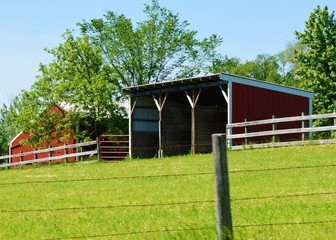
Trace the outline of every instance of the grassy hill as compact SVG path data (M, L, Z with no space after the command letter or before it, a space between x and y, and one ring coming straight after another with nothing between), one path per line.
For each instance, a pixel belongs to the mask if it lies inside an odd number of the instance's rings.
M184 156L170 158L139 160L129 160L117 163L95 163L87 165L66 164L46 166L28 169L0 171L0 239L216 239L215 220L213 160L211 154L206 155ZM232 214L235 239L333 239L336 233L336 145L331 145L236 151L228 151Z

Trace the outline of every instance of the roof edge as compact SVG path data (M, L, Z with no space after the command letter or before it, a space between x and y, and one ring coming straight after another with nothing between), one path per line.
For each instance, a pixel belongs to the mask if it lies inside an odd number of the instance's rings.
M224 81L233 82L246 85L262 88L279 92L287 93L290 94L309 98L313 98L314 94L313 92L297 88L292 87L264 81L254 79L230 74L223 73L219 75L220 79Z

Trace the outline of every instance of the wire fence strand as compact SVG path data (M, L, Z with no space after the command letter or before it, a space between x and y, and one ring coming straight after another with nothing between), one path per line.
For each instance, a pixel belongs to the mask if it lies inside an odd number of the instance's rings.
M40 212L63 211L87 210L101 209L105 209L126 208L136 208L159 207L168 206L181 205L185 205L208 204L215 204L214 200L194 200L192 201L176 202L164 203L160 203L138 204L127 204L115 205L97 206L69 207L65 208L37 209L25 209L3 210L0 209L0 213L15 213L36 212ZM319 192L317 193L295 194L287 195L265 196L255 197L239 198L235 198L231 199L232 202L237 201L255 200L272 199L288 198L295 197L320 196L318 195L331 195L336 194L336 192Z
M306 225L323 224L332 223L336 223L336 219L330 219L332 220L315 221L311 221L293 222L275 223L265 223L249 224L233 225L234 228L241 228L258 227L263 227L278 226L295 225Z
M172 174L150 175L128 176L118 176L103 178L91 178L73 179L61 180L41 181L37 181L15 182L4 182L0 183L0 185L9 185L32 184L38 184L61 183L75 182L92 181L101 181L110 180L133 179L150 178L171 177L183 177L192 176L211 175L215 174L212 172L200 172L196 173L182 173ZM325 165L317 165L301 166L285 167L275 168L255 169L251 169L233 170L229 171L230 174L241 173L259 172L272 171L290 170L299 169L312 169L317 168L336 167L336 164L327 164Z
M332 195L336 194L336 192L334 191L330 192L322 192L312 193L294 194L284 195L266 196L255 197L237 198L232 198L231 201L241 201L254 200L271 199L285 198L298 197L314 196L325 195Z
M214 200L196 200L194 201L179 202L163 203L141 204L128 204L116 205L98 206L76 207L61 208L41 209L26 209L4 210L0 210L0 213L16 213L35 212L42 212L59 211L63 211L84 210L105 209L126 208L138 208L157 207L172 206L176 205L177 206L186 205L207 204L214 204Z
M336 167L336 164L327 164L323 165L318 165L300 166L284 167L274 168L256 169L251 169L233 170L229 171L229 173L233 174L238 173L242 173L259 172L276 171L288 170L303 169L308 169L321 168L332 167Z
M95 181L115 180L134 179L152 178L171 177L182 177L195 176L210 175L214 175L214 173L212 172L199 172L197 173L185 173L171 174L151 175L146 175L140 176L142 175L136 176L118 176L103 178L92 178L72 179L62 180L42 181L34 181L18 182L14 182L0 183L0 185L11 185L32 184L44 184L63 183L74 182Z

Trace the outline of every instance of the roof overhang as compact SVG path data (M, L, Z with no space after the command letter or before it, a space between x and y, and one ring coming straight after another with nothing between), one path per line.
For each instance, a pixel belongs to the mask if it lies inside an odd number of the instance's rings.
M133 97L150 95L162 93L183 91L187 90L196 89L215 86L224 85L230 82L266 89L309 98L313 98L314 94L313 92L302 90L297 88L289 87L281 85L239 76L228 74L221 73L223 74L218 74L208 75L200 77L187 78L176 80L171 81L167 81L124 88L123 92Z

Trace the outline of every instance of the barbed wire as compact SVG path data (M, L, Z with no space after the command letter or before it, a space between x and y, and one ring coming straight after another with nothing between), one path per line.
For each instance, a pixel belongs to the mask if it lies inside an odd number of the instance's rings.
M298 225L306 225L321 224L332 223L336 223L336 219L332 219L330 220L316 221L312 221L292 222L274 223L263 223L257 224L259 223L253 224L247 224L237 225L233 225L234 228L240 228L257 227L264 227L273 226Z
M180 205L178 206L185 205L206 204L210 204L208 203L215 204L214 200L197 200L193 201L179 202L163 203L143 204L127 204L117 205L97 206L77 207L60 208L44 209L24 209L4 210L0 210L0 214L3 213L15 213L34 212L43 212L54 211L85 210L100 209L104 209L125 208L135 208L156 207L169 206Z
M133 179L148 178L171 177L197 176L206 175L214 175L214 173L212 172L200 172L198 173L189 173L167 174L156 175L130 176L119 176L103 178L94 178L72 179L63 180L41 181L37 181L15 182L4 182L0 183L0 187L2 185L9 185L32 184L37 184L60 183L74 182L93 181L115 180L122 179ZM232 170L227 173L233 174L240 173L258 172L269 171L278 171L285 170L304 169L319 168L332 167L336 167L336 164L327 164L325 165L318 165L300 166L286 167L274 168L256 169L252 169Z
M171 177L182 177L195 176L210 175L214 175L214 173L212 172L199 172L197 173L188 173L168 174L154 175L124 176L119 176L103 178L93 178L73 179L62 180L42 181L34 181L18 182L14 182L0 183L0 185L12 185L31 184L39 184L60 183L76 182L91 181L100 181L111 180L132 179L150 178Z
M3 210L0 209L0 213L13 213L36 212L60 211L83 210L103 209L124 208L135 208L156 207L165 206L184 205L207 204L213 204L216 202L213 200L194 200L192 201L176 202L164 203L160 203L138 204L127 204L115 205L97 206L75 207L60 208L42 209L25 209ZM235 198L231 199L232 202L237 201L253 200L274 199L282 198L299 197L313 196L324 195L331 195L336 194L336 190L332 192L323 192L315 193L295 194L287 195L265 196L256 197L240 198Z
M237 173L244 173L255 172L272 171L290 170L298 169L302 169L319 168L332 167L336 167L336 164L328 164L324 165L316 165L302 166L284 167L274 168L256 169L251 169L233 170L232 170L228 172L232 174Z
M92 238L111 237L116 236L135 235L150 234L155 233L172 232L191 231L198 231L211 230L215 230L215 228L213 227L201 227L197 228L188 228L164 229L153 230L141 231L135 231L125 232L115 233L96 235L78 236L74 236L58 238L41 238L44 240L50 240L69 239L83 239Z
M254 200L271 199L283 198L300 197L310 196L327 195L331 195L336 194L336 191L331 191L333 192L325 192L309 193L297 194L281 195L267 196L253 197L239 198L235 198L229 199L232 201L237 201Z

